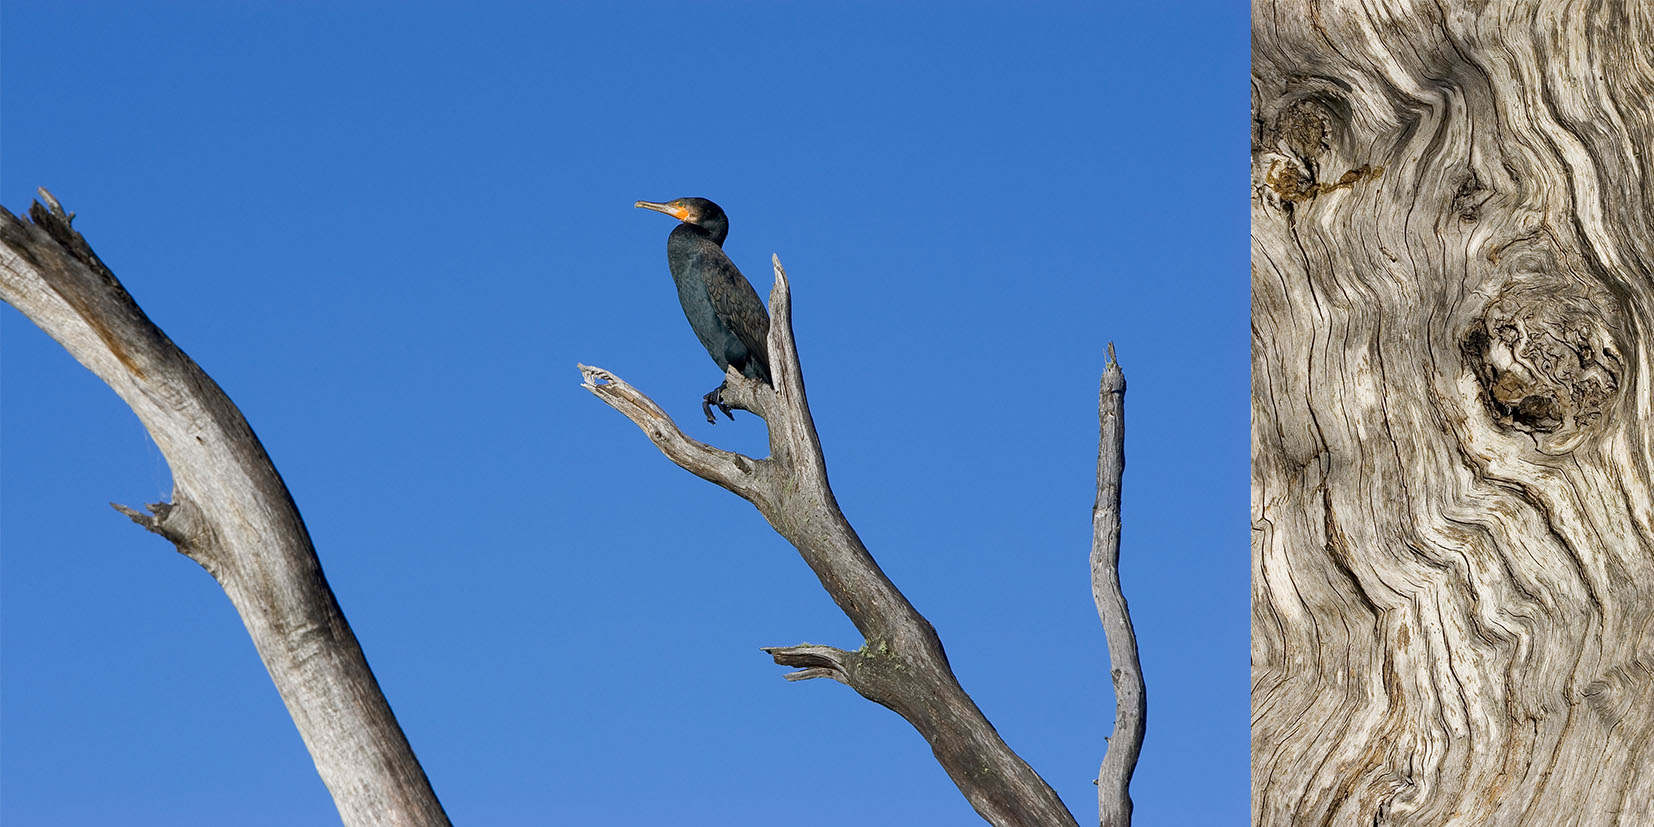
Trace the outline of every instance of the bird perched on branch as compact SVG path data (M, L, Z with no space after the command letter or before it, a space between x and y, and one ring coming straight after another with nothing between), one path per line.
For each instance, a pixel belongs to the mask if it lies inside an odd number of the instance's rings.
M722 208L708 199L692 197L661 203L638 200L634 206L667 214L683 222L671 231L667 243L668 263L685 314L695 334L720 369L734 368L742 375L772 384L767 343L769 316L755 289L721 249L728 234L728 219ZM710 406L715 405L733 420L730 407L721 400L728 380L704 396L702 408L709 423L716 423Z

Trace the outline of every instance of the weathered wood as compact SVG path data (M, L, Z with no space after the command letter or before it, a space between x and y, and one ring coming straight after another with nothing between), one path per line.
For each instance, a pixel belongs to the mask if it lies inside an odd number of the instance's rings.
M325 579L305 527L286 486L245 419L214 381L150 321L70 222L72 217L42 190L47 206L33 205L30 224L0 207L0 297L23 313L108 384L135 412L170 465L174 481L172 502L150 505L151 515L116 506L135 521L171 541L217 580L239 613L346 825L447 825L447 818L391 711Z
M1255 0L1253 20L1253 822L1268 825L1601 825L1643 823L1654 808L1654 393L1654 281L1654 6L1646 2Z
M1093 596L1106 634L1115 702L1115 723L1098 776L1099 820L1101 827L1130 827L1132 812L1129 784L1140 753L1146 726L1146 695L1135 634L1119 578L1122 482L1125 465L1124 416L1125 379L1110 343L1106 369L1099 388L1100 429L1096 500L1093 515L1093 546L1090 558Z
M749 500L781 535L795 546L830 595L866 639L855 652L821 645L765 648L778 664L799 667L788 679L833 678L903 716L926 738L939 762L979 814L995 825L1076 825L1075 820L1052 789L1006 745L954 677L937 634L879 568L839 508L828 484L823 455L808 407L792 330L788 281L777 258L770 302L771 324L768 341L774 389L730 371L724 400L764 417L769 427L771 456L761 460L717 449L687 437L653 401L605 370L581 365L586 388L635 422L674 463Z

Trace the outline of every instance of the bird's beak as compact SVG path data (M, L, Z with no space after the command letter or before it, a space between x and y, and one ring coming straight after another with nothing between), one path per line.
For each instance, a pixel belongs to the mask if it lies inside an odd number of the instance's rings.
M639 200L635 202L634 207L646 209L667 214L681 221L687 221L689 217L689 211L686 207L664 203L651 202Z

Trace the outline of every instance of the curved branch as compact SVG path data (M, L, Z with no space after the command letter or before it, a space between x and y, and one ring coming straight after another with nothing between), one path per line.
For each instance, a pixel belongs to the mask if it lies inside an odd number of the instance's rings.
M604 369L578 364L583 377L583 387L625 415L641 428L669 459L692 473L748 499L756 495L754 478L763 472L767 462L714 448L687 436L657 404L623 380ZM729 375L749 384L755 384L731 370ZM734 395L726 391L726 401L735 402ZM732 379L729 386L738 384Z
M1093 595L1106 633L1116 705L1115 725L1098 775L1100 824L1104 827L1128 827L1133 812L1128 786L1140 753L1146 720L1146 696L1134 630L1119 579L1120 504L1124 466L1124 397L1127 385L1110 343L1108 350L1109 357L1099 394L1100 441L1098 464L1098 490L1093 517L1094 539L1091 561Z
M235 606L347 825L447 825L447 818L392 713L324 577L306 528L284 483L242 414L208 375L153 324L70 222L72 217L45 190L30 211L32 225L0 207L0 296L37 324L104 381L133 409L169 463L174 481L173 502L150 505L151 516L117 504L116 509L169 541L213 575Z
M828 483L823 455L808 407L791 323L789 282L779 260L775 258L768 344L774 388L729 372L724 398L762 416L769 426L771 457L765 461L717 450L687 438L652 401L600 369L582 367L588 389L632 419L677 464L752 501L773 528L795 546L830 595L866 639L862 648L854 652L820 646L766 648L778 664L803 668L787 676L791 681L828 676L906 718L927 740L940 764L979 813L992 824L1023 827L1076 824L1054 791L1006 745L955 678L935 631L882 572L838 507Z

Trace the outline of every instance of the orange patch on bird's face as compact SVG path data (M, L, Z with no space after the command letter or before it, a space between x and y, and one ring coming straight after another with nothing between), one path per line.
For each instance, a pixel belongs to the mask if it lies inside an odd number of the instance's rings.
M672 208L671 215L681 221L688 221L690 218L690 210L685 206L681 204L671 204Z

